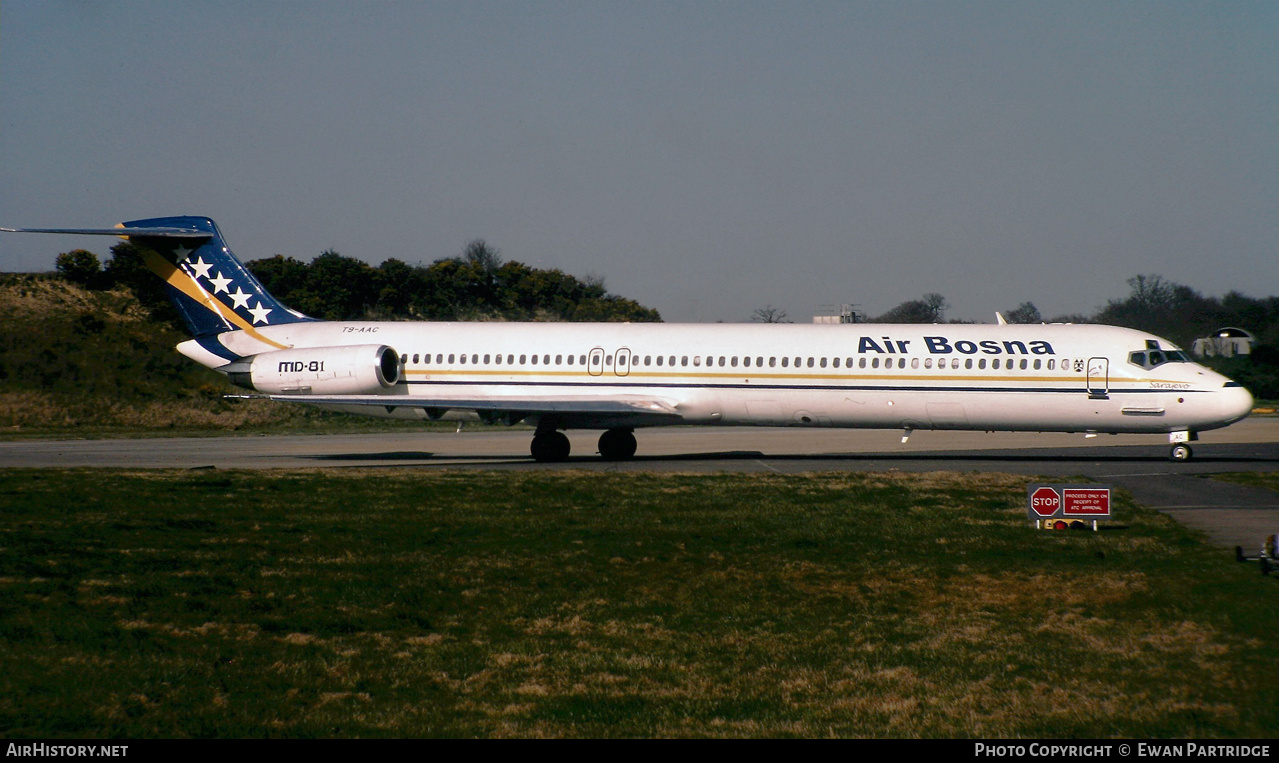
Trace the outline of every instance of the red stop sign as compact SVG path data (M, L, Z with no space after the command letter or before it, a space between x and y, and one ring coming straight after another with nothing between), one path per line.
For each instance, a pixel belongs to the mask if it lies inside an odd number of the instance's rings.
M1060 498L1056 490L1050 487L1045 486L1037 489L1030 495L1030 509L1040 516L1051 516L1057 512L1060 507Z

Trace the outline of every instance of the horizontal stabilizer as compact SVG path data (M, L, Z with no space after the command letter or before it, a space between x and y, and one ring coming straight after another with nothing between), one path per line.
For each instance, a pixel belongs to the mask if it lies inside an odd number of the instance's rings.
M209 232L188 228L164 227L140 228L126 228L122 227L102 229L87 229L83 228L69 229L16 228L0 227L0 232L39 233L50 234L79 235L130 236L139 236L173 238L210 238L213 234Z

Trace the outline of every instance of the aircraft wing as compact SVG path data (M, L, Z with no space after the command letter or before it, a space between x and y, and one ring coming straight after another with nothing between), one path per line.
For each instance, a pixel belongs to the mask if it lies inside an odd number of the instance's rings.
M618 397L582 396L512 398L500 397L468 398L427 398L411 396L364 395L261 394L228 397L243 399L265 399L330 407L350 407L354 408L381 407L390 412L397 408L416 408L426 410L428 418L435 419L450 411L474 412L485 421L513 424L528 418L554 420L558 426L569 428L599 428L677 424L683 418L674 405L666 401L650 398L624 396Z

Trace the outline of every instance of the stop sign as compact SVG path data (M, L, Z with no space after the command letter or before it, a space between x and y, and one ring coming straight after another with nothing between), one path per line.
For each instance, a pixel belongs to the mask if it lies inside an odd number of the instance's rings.
M1055 514L1060 507L1060 496L1053 487L1042 486L1033 491L1030 497L1030 509L1038 515L1046 517Z

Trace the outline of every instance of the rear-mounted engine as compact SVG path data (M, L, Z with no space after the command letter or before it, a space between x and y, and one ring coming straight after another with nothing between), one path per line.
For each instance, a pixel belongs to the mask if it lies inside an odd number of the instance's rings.
M262 353L241 359L219 369L236 385L261 392L273 394L319 394L342 395L375 394L398 383L401 376L400 356L391 348L384 345L359 345L302 349L298 348Z

